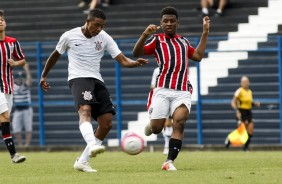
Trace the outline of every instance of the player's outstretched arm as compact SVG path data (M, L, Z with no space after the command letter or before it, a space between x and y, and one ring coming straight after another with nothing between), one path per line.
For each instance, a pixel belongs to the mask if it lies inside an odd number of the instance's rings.
M43 90L46 91L50 88L49 83L46 82L47 75L49 72L53 67L56 63L60 57L62 55L56 50L54 50L47 60L47 61L43 70L42 75L41 73L40 85Z
M160 29L160 26L155 26L157 25L150 24L141 35L135 45L133 49L133 53L134 57L136 57L143 56L144 54L144 45L146 40L149 35L155 32L159 29Z
M130 68L135 67L141 66L146 64L148 63L148 59L139 58L135 61L127 57L122 53L120 53L117 57L113 58L116 60L124 67Z
M191 58L192 60L197 61L201 61L202 57L203 58L205 51L208 38L209 29L210 25L210 18L207 16L206 15L203 19L203 32L199 43L192 57Z

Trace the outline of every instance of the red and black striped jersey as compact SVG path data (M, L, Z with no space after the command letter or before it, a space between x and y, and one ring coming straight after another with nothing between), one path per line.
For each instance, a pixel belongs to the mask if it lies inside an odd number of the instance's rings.
M147 55L154 55L159 66L160 72L157 78L155 86L161 88L166 88L185 91L189 91L189 86L190 84L188 76L189 72L188 63L189 58L191 58L193 54L195 49L191 46L189 42L186 38L179 35L176 35L172 38L164 34L155 34L150 37L146 42L144 48L144 53Z
M12 68L8 63L8 59L13 59L20 60L25 58L25 56L18 41L14 38L6 36L3 41L0 41L0 88L1 92L7 94L11 94L13 93L14 81L12 72Z

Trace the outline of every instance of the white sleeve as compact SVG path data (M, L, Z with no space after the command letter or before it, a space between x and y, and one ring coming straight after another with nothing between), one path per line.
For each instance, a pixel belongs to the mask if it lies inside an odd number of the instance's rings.
M106 34L105 38L106 40L106 46L105 50L110 54L112 58L114 58L120 54L121 52L116 43L110 35Z
M61 54L62 54L67 50L68 46L68 33L66 32L60 37L59 41L56 46L56 50Z
M151 84L151 88L154 88L155 86L157 77L159 73L159 68L157 68L159 67L155 68L152 76Z

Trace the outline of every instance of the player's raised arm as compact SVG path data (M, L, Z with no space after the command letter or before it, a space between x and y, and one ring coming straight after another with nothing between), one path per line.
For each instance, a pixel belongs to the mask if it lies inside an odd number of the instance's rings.
M148 36L155 32L159 29L160 29L160 26L157 26L153 24L150 24L140 36L133 49L133 53L134 57L136 57L143 56L144 54L144 45L146 40Z
M191 58L192 60L197 61L201 61L202 57L203 58L207 43L209 30L210 24L210 18L207 16L206 15L203 19L203 32L199 43L192 57Z

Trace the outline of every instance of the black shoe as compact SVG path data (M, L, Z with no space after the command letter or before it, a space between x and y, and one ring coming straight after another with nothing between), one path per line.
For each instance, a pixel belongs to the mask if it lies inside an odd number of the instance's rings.
M216 12L214 15L214 17L222 17L224 15L221 13Z
M201 15L202 17L209 16L209 14L202 13Z

